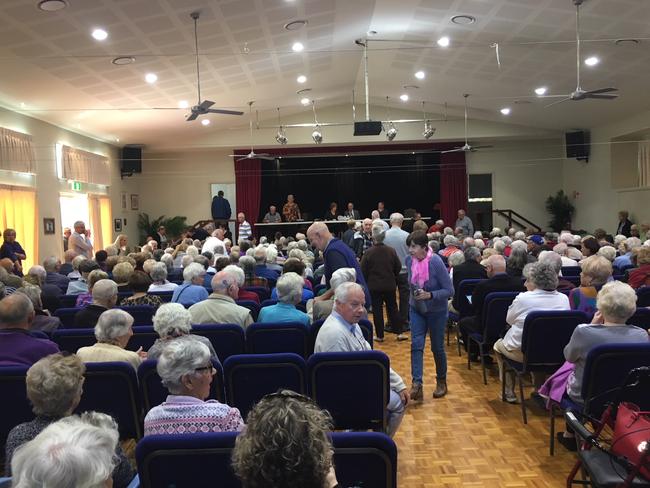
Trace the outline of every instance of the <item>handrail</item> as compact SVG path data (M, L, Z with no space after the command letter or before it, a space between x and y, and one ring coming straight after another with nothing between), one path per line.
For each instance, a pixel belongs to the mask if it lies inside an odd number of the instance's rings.
M492 212L497 214L508 220L508 227L512 227L514 224L524 229L528 227L534 228L538 233L542 232L542 228L517 212L511 209L493 209ZM523 221L524 223L520 222Z

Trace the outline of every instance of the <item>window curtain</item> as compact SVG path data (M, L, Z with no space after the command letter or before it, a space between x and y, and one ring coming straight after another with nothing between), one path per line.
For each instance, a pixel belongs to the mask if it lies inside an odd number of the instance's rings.
M259 159L235 161L236 191L236 202L238 212L244 212L247 221L253 226L259 214L261 197L261 163ZM237 225L237 237L238 235L238 223Z
M110 186L110 170L108 158L100 155L63 145L62 148L63 178L87 183Z
M5 128L0 128L0 169L3 170L28 173L35 173L35 154L31 135L16 132Z
M112 236L112 213L110 201L108 197L96 195L89 195L88 201L89 205L89 215L91 234L91 239L95 251L100 250L113 243Z
M650 141L641 141L638 145L638 164L639 182L639 186L644 187L650 186Z
M32 190L25 190L12 187L0 187L0 230L3 231L8 228L13 228L16 232L16 241L20 243L26 253L26 258L22 263L25 274L33 264L38 262L38 219L36 205L36 192Z
M440 183L441 209L441 217L444 221L446 226L454 227L457 217L457 210L467 208L467 180L465 152L453 152L451 153L442 153L440 166L441 170Z

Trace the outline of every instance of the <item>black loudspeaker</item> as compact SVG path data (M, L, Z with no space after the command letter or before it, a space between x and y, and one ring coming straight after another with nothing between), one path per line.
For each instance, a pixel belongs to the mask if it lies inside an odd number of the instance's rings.
M379 135L382 130L382 123L379 121L365 121L361 122L354 122L354 136L362 136Z
M142 172L142 164L141 160L142 156L142 147L138 146L126 146L122 148L120 166L122 176L123 175L129 175Z
M566 149L566 158L574 158L581 161L588 161L590 153L590 135L588 131L577 131L573 132L569 132L565 133Z

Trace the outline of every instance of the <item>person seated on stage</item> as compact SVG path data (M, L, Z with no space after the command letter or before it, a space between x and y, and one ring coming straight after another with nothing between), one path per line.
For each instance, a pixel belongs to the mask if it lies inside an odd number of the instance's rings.
M328 221L333 221L338 219L338 206L336 202L331 202L328 210L325 214L323 220Z
M359 211L354 209L354 205L353 202L348 202L346 210L343 215L349 219L360 220L360 215Z
M193 305L189 308L192 318L192 324L199 324L229 323L238 325L245 329L254 322L249 309L236 304L235 300L238 299L239 289L237 279L234 274L225 271L221 271L214 276L211 283L213 292L207 299Z
M299 322L308 327L310 323L309 316L295 307L302 301L304 292L303 285L304 281L302 277L296 273L292 272L287 272L280 276L274 291L278 301L276 305L262 307L259 314L258 322Z
M263 218L263 222L266 223L277 223L281 222L281 216L278 212L277 214L277 209L275 205L270 205L269 210L264 216Z
M377 207L376 211L377 210L379 214L378 218L383 219L388 219L390 214L385 208L384 201L379 201Z
M268 268L266 264L267 256L266 250L263 246L259 246L255 248L254 254L254 258L256 262L255 270L254 272L256 276L265 278L270 281L277 281L279 274L277 271L272 270Z
M294 273L302 277L303 281L303 286L301 301L306 303L310 299L314 298L314 294L311 288L311 282L304 277L306 266L304 262L297 258L291 257L285 261L283 268L283 274L290 273ZM278 299L277 291L277 287L272 290L271 299Z
M284 205L282 210L282 214L285 222L293 222L301 220L301 215L300 208L294 200L294 195L290 194L287 197L287 201Z
M347 230L344 231L341 240L352 249L354 249L354 245L353 243L356 230L356 226L357 222L353 219L347 220Z
M260 305L260 299L259 295L255 292L244 289L245 283L245 275L243 269L237 265L229 264L229 260L228 263L222 268L217 271L223 271L232 275L236 279L239 290L237 298L238 301L252 301Z

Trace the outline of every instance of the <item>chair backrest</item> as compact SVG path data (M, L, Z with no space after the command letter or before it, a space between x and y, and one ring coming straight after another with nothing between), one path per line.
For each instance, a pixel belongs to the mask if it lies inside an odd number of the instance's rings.
M241 306L249 309L250 311L254 321L256 321L258 317L260 309L260 305L253 301L247 300L237 300L236 303Z
M255 354L231 356L224 362L224 377L228 404L239 409L244 419L252 407L263 397L267 394L275 392L279 389L287 389L303 394L307 394L307 370L305 360L299 355L291 353L283 353L279 354Z
M173 295L173 291L151 291L153 292L148 292L149 295L158 296L165 303L171 302L172 297Z
M245 340L245 334L243 328L236 324L196 324L192 326L192 333L209 339L219 359L223 363L230 355L244 354L246 349Z
M562 275L564 278L577 276L579 277L583 269L579 266L562 266L561 271Z
M269 298L264 300L263 300L260 305L261 308L274 305L277 304L278 300L276 299Z
M261 302L262 301L263 301L269 298L270 298L270 292L267 288L259 286L247 286L243 288L246 289L244 290L255 292L258 296Z
M372 349L374 349L373 330L373 325L369 320L365 319L361 319L358 324L364 337L369 344ZM322 319L312 322L310 327L311 341L311 350L313 350L318 333L325 321L324 319Z
M569 276L563 276L563 279L570 282L571 283L575 286L580 286L581 280L580 276L571 275Z
M477 284L485 280L479 279L465 279L460 282L458 286L458 295L459 293L458 308L459 316L462 317L469 316L473 314L473 310L472 306L467 299L467 296L471 296Z
M305 358L309 356L311 351L310 330L308 326L298 322L274 322L272 323L253 323L246 330L246 344L247 352L251 354L267 354L288 352L297 354Z
M142 362L138 369L137 374L142 402L143 410L145 415L152 408L164 402L169 392L162 383L156 369L157 364L157 360L153 359L149 359ZM209 399L215 399L221 402L225 402L224 392L223 367L219 361L213 359L212 364L217 371L214 376L210 388Z
M584 412L589 415L596 417L600 417L607 403L616 398L617 388L623 384L630 370L640 367L650 366L650 343L642 343L638 344L605 344L595 347L587 354L581 392L585 401ZM643 410L650 410L650 396L647 391L640 391L636 389L626 393L623 399L634 402Z
M67 328L74 327L74 318L76 314L82 308L59 308L54 312L54 316L58 317L61 321L62 327Z
M135 453L141 488L159 488L163 487L186 488L242 488L231 467L231 455L237 436L237 432L221 432L219 433L206 433L146 436L138 442Z
M628 324L637 326L649 331L650 331L650 309L643 307L645 308L638 308L632 317L630 317L626 323Z
M500 337L502 332L507 327L506 318L508 309L518 294L518 292L491 292L485 298L482 315L482 327L484 342L492 344Z
M136 326L132 327L134 334L129 341L126 347L127 350L137 351L141 346L143 351L148 351L154 343L159 337L157 333L154 330L152 325L147 326Z
M94 328L73 328L71 329L63 329L55 330L52 335L52 340L59 345L59 349L74 353L80 348L91 346L97 342L94 333ZM138 326L133 328L133 334L127 345L126 349L133 351L137 351L140 346L145 352L150 348L158 337L152 326Z
M63 295L59 297L60 303L62 308L74 308L75 306L78 295Z
M334 462L337 480L340 486L352 486L382 488L397 488L397 448L393 440L384 433L374 432L333 432L331 436L334 449Z
M141 409L136 372L129 363L121 362L103 362L101 363L86 363L85 380L81 400L76 410L77 413L92 410L107 413L116 419L119 427L120 437L124 439L134 438L138 439L142 437Z
M644 286L639 288L638 288L636 293L637 295L637 307L650 307L650 286Z
M0 419L0 452L4 453L4 448L9 431L18 424L32 420L34 416L32 412L31 406L26 394L26 385L25 380L28 366L2 366L0 369L0 393L4 400Z
M386 424L386 406L389 400L389 384L390 364L388 356L380 351L357 351L347 352L315 353L308 359L308 379L311 396L321 408L328 410L333 417L336 429L368 429L384 431Z
M117 307L123 310L130 314L134 319L133 326L153 325L153 316L155 313L155 307L148 305L137 305L133 306L123 306Z
M122 292L118 292L118 304L121 299L129 297L133 295L133 292L131 291L120 291Z
M575 328L580 324L587 323L589 319L584 312L567 310L537 311L528 313L523 327L522 344L522 350L525 359L524 363L525 367L549 367L560 366L565 362L564 353L564 348L568 343Z

